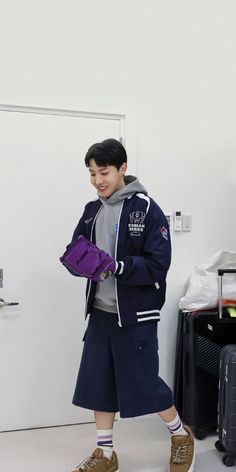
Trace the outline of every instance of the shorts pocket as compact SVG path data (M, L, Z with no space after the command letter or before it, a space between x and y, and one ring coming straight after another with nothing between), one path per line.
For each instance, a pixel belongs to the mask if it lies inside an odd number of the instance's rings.
M144 340L137 341L136 346L136 378L139 380L152 381L157 379L159 370L158 342L157 338L155 341L151 342Z

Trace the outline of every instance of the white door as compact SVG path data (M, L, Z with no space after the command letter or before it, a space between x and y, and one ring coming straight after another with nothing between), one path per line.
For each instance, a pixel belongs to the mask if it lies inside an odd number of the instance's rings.
M109 137L120 138L120 119L103 119L90 117L70 116L0 111L0 266L4 272L4 284L0 291L0 297L9 302L16 301L19 305L0 308L0 431L51 425L68 424L93 420L92 412L77 408L71 404L82 348L82 338L84 330L85 280L72 277L61 264L59 259L71 237L86 202L97 197L89 182L88 170L84 166L84 155L91 144Z

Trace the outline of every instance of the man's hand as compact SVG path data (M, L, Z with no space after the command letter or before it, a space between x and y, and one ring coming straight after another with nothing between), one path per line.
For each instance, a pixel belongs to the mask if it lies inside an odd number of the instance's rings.
M112 275L116 269L116 260L104 251L99 249L95 244L88 240L81 234L77 239L70 244L60 260L68 269L76 275L90 279L97 282L100 282Z

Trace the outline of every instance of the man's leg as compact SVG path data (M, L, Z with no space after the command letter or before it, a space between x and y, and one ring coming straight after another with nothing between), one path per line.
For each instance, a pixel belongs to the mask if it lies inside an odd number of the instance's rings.
M102 449L105 457L111 459L113 451L113 426L116 413L112 413L95 411L94 414L96 423L97 431L97 446Z
M117 397L116 387L112 354L110 343L110 329L117 324L117 314L108 314L98 310L90 315L89 322L84 339L84 346L73 402L77 406L93 410L97 428L97 448L76 468L74 472L81 470L88 472L118 472L118 460L115 452L112 451L113 445L113 424L116 413L119 409Z
M165 411L159 412L159 415L166 424L171 434L181 435L188 435L188 434L184 428L181 420L175 407L176 406L173 406Z
M102 412L95 411L94 413L97 429L112 429L116 413L112 413Z
M169 467L170 472L192 472L194 467L195 451L194 442L194 438L193 434L191 430L188 426L182 424L182 422L175 407L173 405L172 407L164 411L159 412L159 415L166 424L172 436L171 441L171 454Z
M118 460L115 452L113 452L113 425L116 413L110 413L106 412L94 411L94 415L96 423L97 429L97 447L92 454L83 461L80 465L76 467L73 472L83 471L90 472L118 472Z

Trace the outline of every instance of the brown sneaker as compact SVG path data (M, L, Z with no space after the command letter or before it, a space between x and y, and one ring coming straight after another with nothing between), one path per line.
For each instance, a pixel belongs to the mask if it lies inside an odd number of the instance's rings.
M182 435L173 435L171 439L172 439L171 451L170 464L170 472L193 472L195 456L194 438L193 434L191 430L188 426L184 425L184 429L188 432L188 436Z
M114 451L112 454L111 460L110 460L103 455L103 451L101 448L97 448L94 452L72 471L73 472L119 472L118 467L118 461L116 453Z

